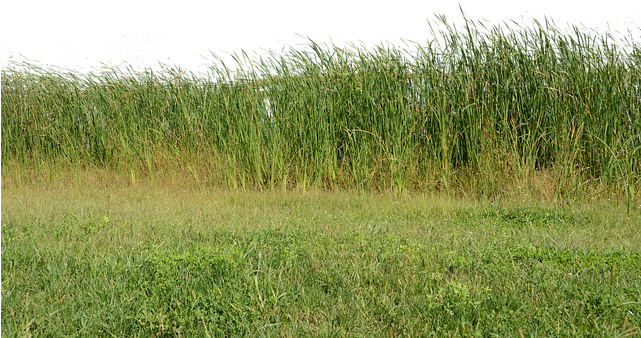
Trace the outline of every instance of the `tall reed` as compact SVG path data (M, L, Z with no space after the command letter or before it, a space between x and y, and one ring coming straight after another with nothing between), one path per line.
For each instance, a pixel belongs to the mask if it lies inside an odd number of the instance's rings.
M441 18L440 33L432 29L432 41L403 50L384 44L372 49L354 46L343 48L318 44L252 59L242 52L237 57L236 72L224 65L213 65L208 78L165 66L161 72L120 69L81 74L70 71L42 69L27 63L2 71L2 153L4 165L36 165L42 161L113 167L153 179L155 170L165 168L187 168L197 180L208 180L213 184L246 189L339 188L410 190L460 190L466 184L476 193L493 195L502 191L506 182L516 180L530 184L537 173L548 173L558 199L582 193L587 185L603 187L615 193L625 191L632 200L641 178L641 48L632 42L617 46L609 35L598 36L575 28L572 33L562 33L547 21L515 30L498 26L487 28L470 21L460 29Z

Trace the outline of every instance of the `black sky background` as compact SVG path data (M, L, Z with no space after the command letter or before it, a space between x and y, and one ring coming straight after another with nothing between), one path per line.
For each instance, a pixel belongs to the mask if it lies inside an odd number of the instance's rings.
M251 50L259 46L275 48L274 38L286 43L296 42L291 31L308 32L316 41L330 35L336 39L363 40L369 43L383 37L394 40L401 34L416 40L427 38L425 19L436 7L447 13L459 13L456 1L422 1L418 2L388 1L375 5L363 2L300 2L293 4L282 2L236 2L174 2L169 5L126 3L119 4L114 2L88 6L49 4L38 6L28 3L13 2L3 7L2 34L2 50L17 52L46 61L53 61L53 52L60 41L67 39L85 42L88 60L126 58L137 51L146 51L146 59L152 54L162 59L171 55L172 61L193 69L198 61L196 53L223 48L230 50ZM462 5L470 15L495 20L510 17L516 20L524 7L531 13L553 15L557 20L582 18L591 24L603 24L607 18L615 29L625 27L626 18L624 12L631 5L639 7L639 3L623 4L617 1L605 2L596 6L582 5L578 2L559 7L560 1L512 2L508 6L504 2L470 1L462 0Z

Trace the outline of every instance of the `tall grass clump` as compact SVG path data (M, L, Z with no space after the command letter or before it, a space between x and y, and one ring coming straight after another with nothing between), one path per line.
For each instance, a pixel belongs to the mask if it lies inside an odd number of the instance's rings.
M469 20L461 30L441 17L441 26L427 43L402 50L386 44L374 48L323 46L310 41L308 47L252 58L240 53L234 72L223 64L213 65L207 78L165 66L162 71L104 70L87 74L38 68L26 63L2 71L2 165L35 168L46 163L107 167L130 176L154 179L157 172L181 172L213 185L244 189L304 189L424 190L496 195L504 194L512 181L532 187L546 181L554 198L560 199L603 194L622 194L633 201L641 179L641 49L631 39L617 45L609 35L597 35L577 29L565 34L547 21L516 29L498 26L487 28Z

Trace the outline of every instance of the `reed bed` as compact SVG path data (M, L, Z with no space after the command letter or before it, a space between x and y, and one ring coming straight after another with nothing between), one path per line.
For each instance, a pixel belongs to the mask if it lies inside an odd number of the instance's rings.
M206 78L167 66L161 71L136 72L130 69L105 69L86 74L63 70L42 69L27 63L2 71L2 167L37 168L45 163L106 167L136 177L154 178L156 172L177 171L188 173L200 182L229 188L279 190L302 188L410 191L466 191L484 195L501 194L511 182L537 184L543 176L555 197L590 196L606 191L633 200L641 178L641 48L632 41L616 44L609 35L600 36L575 28L572 33L564 33L548 22L513 29L497 26L487 28L470 20L461 30L442 19L428 43L405 49L383 44L374 48L326 46L310 41L307 47L255 58L239 53L236 66L214 65Z

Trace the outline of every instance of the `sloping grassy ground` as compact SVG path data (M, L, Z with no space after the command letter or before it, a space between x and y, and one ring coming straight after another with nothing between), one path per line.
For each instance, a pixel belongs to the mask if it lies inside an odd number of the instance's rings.
M559 207L531 199L525 192L517 199L488 201L460 200L416 194L386 195L339 192L241 193L160 183L125 186L74 185L18 184L3 176L2 197L2 336L103 336L107 337L230 336L589 336L597 337L638 336L641 325L641 218L637 205L629 215L623 202L607 201Z

